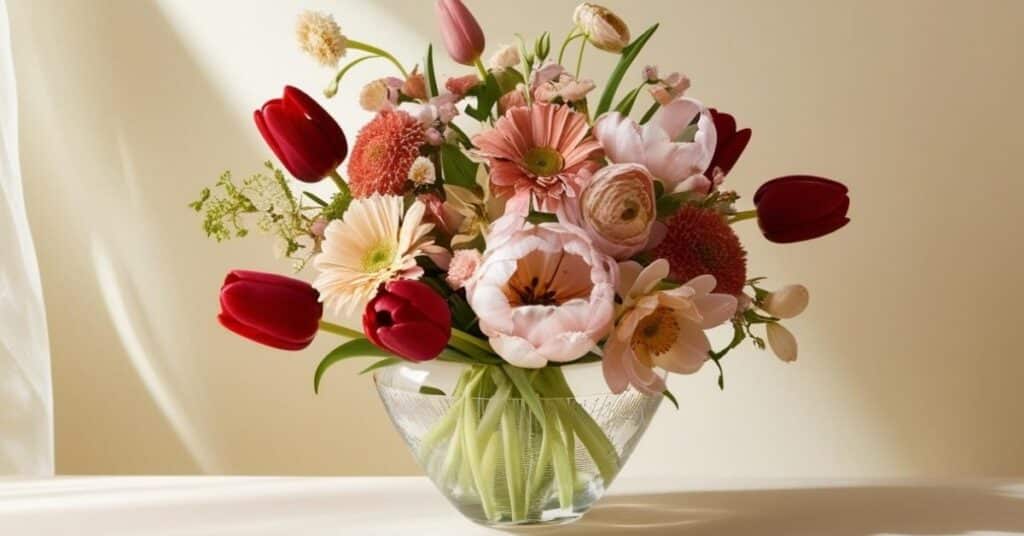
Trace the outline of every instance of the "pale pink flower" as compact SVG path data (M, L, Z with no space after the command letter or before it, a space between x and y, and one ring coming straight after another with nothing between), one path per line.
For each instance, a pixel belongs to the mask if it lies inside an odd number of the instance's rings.
M676 71L664 79L659 80L657 84L649 89L650 94L661 106L666 106L675 100L683 96L690 86L691 82L689 78Z
M450 262L447 275L445 279L451 288L457 290L463 288L474 274L481 262L482 258L482 254L476 249L460 249L455 251Z
M489 160L492 193L499 197L507 198L512 209L521 213L528 211L532 197L541 211L557 212L564 199L577 197L582 185L582 178L599 167L600 144L588 134L589 125L585 116L564 105L536 103L531 106L512 108L495 123L494 128L476 135L473 139L478 155Z
M644 249L648 244L656 216L654 182L649 172L643 166L636 164L612 164L597 171L581 193L579 207L581 225L600 250L617 259L624 260Z
M480 84L480 79L477 75L473 74L460 77L449 78L445 83L445 87L448 91L457 95L464 96L471 90Z
M809 291L805 286L797 284L792 285L788 285L768 294L761 305L762 309L771 315L777 318L786 319L793 318L801 314L806 308L809 302Z
M643 80L650 83L656 83L659 79L659 71L657 66L652 65L648 65L643 68L642 73Z
M431 127L426 130L424 136L427 143L433 146L439 146L444 143L444 139L442 135L436 128Z
M687 178L706 172L714 154L717 139L715 127L709 110L700 101L682 97L659 109L650 122L642 126L632 119L617 112L612 112L601 116L594 125L594 135L600 142L609 160L615 163L635 163L643 165L671 192L687 191L697 185L683 183ZM689 128L694 118L698 118L695 131Z
M632 261L620 263L619 295L622 299L619 320L604 346L603 371L611 392L620 393L631 385L639 391L650 394L661 393L665 388L663 375L654 369L659 368L669 372L688 374L698 371L709 357L710 343L704 332L727 321L736 313L737 301L733 295L711 293L717 283L712 275L702 275L672 290L656 291L657 286L669 273L669 263L662 258L645 267Z
M767 324L766 328L768 345L776 356L782 361L787 363L796 361L798 356L798 345L795 336L787 329L777 322L772 322Z
M489 235L483 259L467 287L467 299L480 320L480 328L489 338L491 346L504 360L518 367L541 368L552 362L569 362L588 354L608 332L613 321L615 284L617 267L612 259L596 250L580 228L562 223L528 224L519 219L518 228Z

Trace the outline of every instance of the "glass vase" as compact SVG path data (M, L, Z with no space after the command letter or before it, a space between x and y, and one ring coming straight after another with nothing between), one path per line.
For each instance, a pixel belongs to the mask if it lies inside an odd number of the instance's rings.
M404 364L376 371L375 383L389 416L429 478L443 494L464 516L479 524L496 527L506 526L568 523L581 517L604 493L631 454L661 402L662 395L646 396L631 389L619 395L610 393L604 384L599 364L547 368L531 370L507 366L464 365L431 361L425 364Z

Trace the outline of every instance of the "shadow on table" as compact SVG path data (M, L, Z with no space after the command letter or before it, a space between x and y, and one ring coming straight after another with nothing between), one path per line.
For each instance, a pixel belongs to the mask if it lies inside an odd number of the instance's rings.
M530 531L531 534L622 534L709 535L756 534L760 536L795 535L867 536L885 533L916 535L944 535L977 532L1024 533L1024 485L972 487L883 486L776 490L690 492L612 496L602 501L581 521L569 526Z

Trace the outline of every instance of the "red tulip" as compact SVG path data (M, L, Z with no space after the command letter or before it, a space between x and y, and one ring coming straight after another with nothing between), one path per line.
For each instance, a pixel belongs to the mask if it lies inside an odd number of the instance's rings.
M485 39L482 31L478 23L472 14L460 0L437 0L435 9L441 29L442 37L449 54L453 60L463 65L472 66L479 58L485 47Z
M318 331L322 310L318 292L306 282L274 274L233 269L227 276L220 292L221 313L217 318L224 327L246 338L276 348L286 350L299 350L309 346Z
M426 361L437 357L446 346L451 334L451 315L446 301L425 283L411 280L397 280L387 283L367 305L363 318L364 333L374 344L407 360L417 362Z
M267 101L260 110L254 111L254 119L261 134L274 153L294 177L305 182L317 182L335 170L344 160L347 155L348 147L344 133L335 120L313 99L297 88L285 86L283 98Z
M768 240L779 243L797 242L824 236L846 225L849 221L847 214L850 202L847 187L839 182L814 176L787 176L768 181L757 190L754 197L759 224L763 234Z
M737 123L732 115L720 112L715 109L710 109L717 135L717 142L714 155L707 170L709 178L716 166L722 170L724 174L728 174L740 157L751 139L752 131L748 128L737 131Z

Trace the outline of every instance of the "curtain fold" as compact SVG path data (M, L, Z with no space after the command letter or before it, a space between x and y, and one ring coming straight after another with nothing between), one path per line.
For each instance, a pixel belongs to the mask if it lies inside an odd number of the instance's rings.
M10 24L5 0L0 0L0 474L53 475L54 465L52 395L49 346L42 290L36 256L25 210L19 160L17 95L10 37Z

